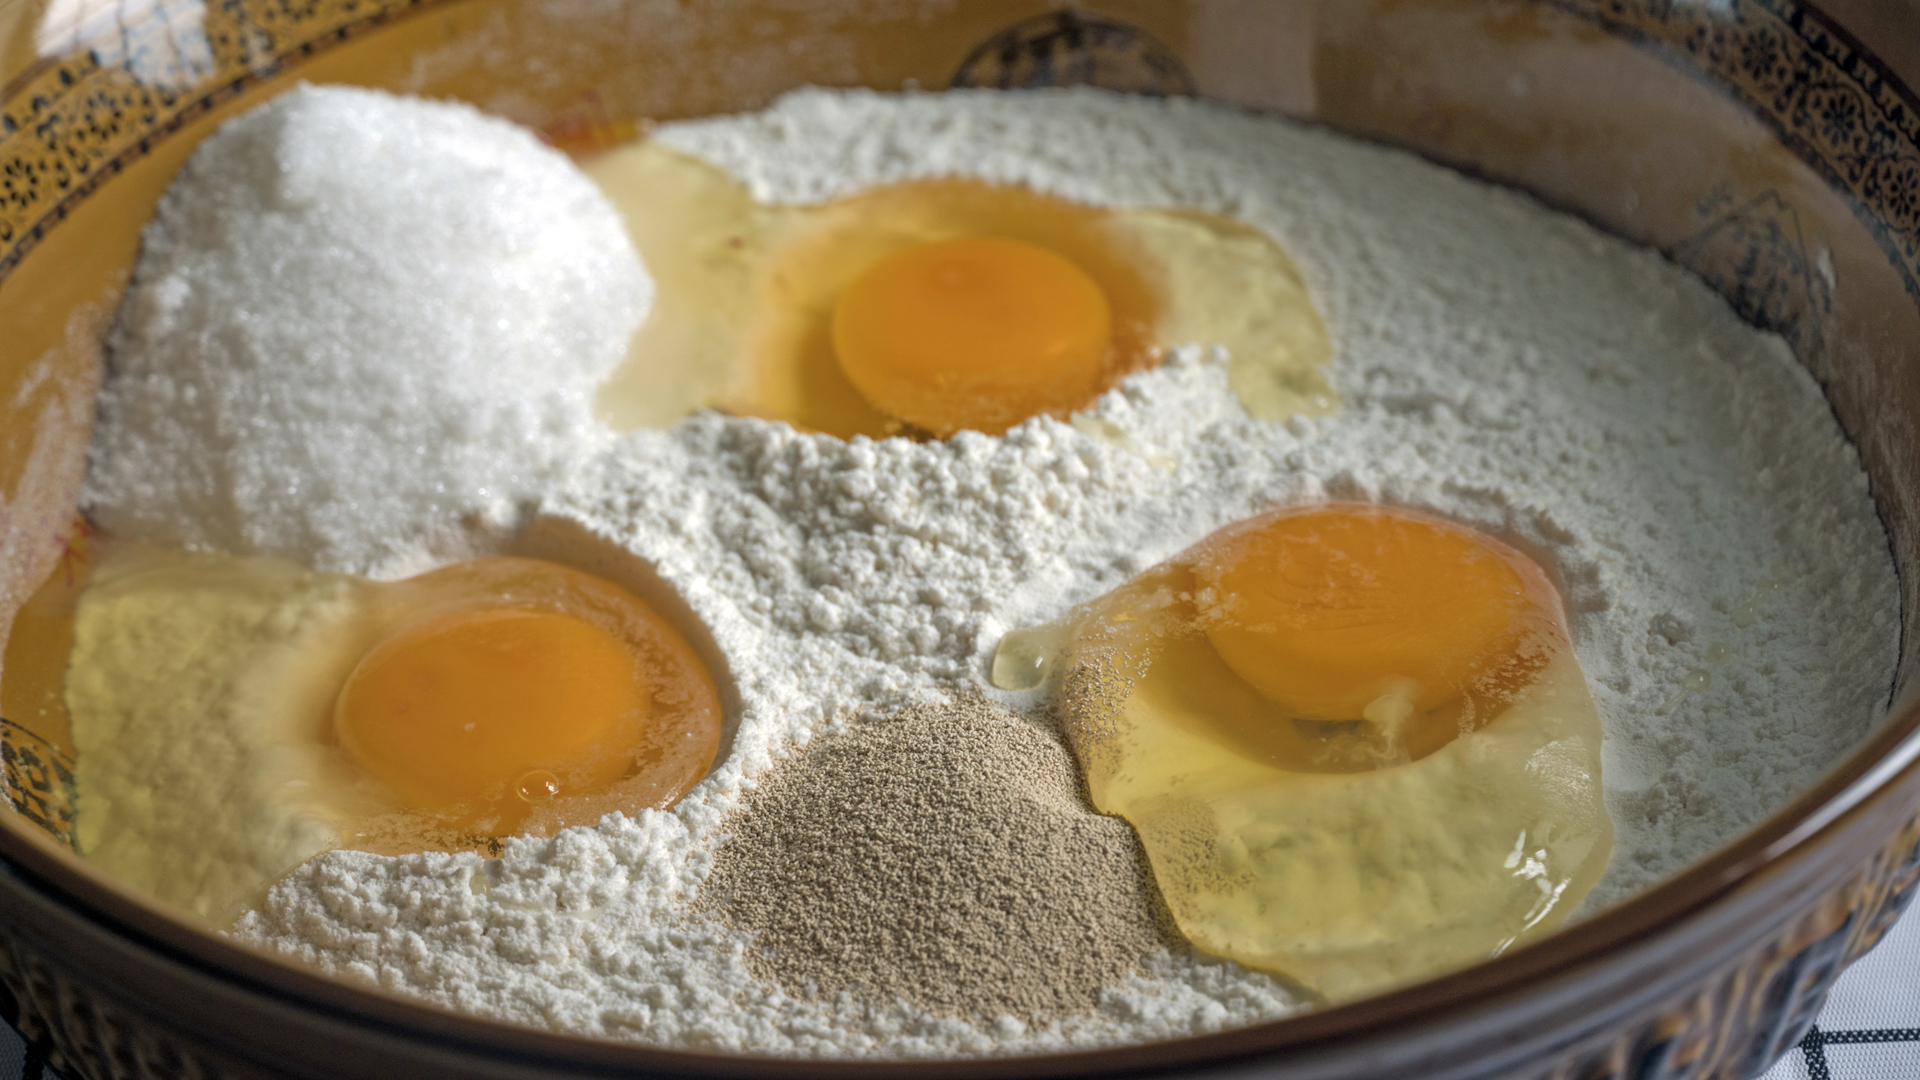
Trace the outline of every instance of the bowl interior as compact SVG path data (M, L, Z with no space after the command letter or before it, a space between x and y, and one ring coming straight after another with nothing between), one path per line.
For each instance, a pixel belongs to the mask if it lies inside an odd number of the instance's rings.
M1868 470L1903 584L1902 649L1890 700L1910 705L1920 667L1920 360L1910 343L1920 341L1920 108L1906 88L1826 15L1803 6L1539 3L1488 5L1468 0L1100 0L1064 10L1041 0L648 3L587 0L238 0L220 5L22 0L0 18L0 316L9 338L0 355L0 627L9 627L0 675L0 750L5 751L0 840L79 880L93 872L51 849L72 843L72 748L59 686L89 535L74 509L103 361L100 346L155 202L196 143L224 119L302 81L353 83L466 101L536 128L562 148L590 150L660 120L755 108L802 84L899 89L1089 83L1138 93L1192 93L1409 147L1483 177L1514 185L1670 257L1707 280L1750 322L1782 334L1822 387ZM1790 834L1820 803L1818 796L1763 824L1747 840L1761 846ZM1859 757L1835 768L1827 794L1872 765ZM1902 733L1920 727L1920 711L1908 707L1891 722Z

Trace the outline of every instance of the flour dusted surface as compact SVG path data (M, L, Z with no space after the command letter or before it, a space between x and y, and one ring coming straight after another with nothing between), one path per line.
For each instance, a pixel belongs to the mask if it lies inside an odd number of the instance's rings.
M1285 990L1265 976L1183 952L1160 953L1087 1014L1032 1027L1012 1018L954 1018L848 995L800 1001L752 975L747 941L691 909L726 823L765 771L857 714L877 716L981 686L988 654L1003 631L1054 617L1231 521L1276 503L1365 498L1435 511L1479 527L1535 555L1556 574L1607 733L1605 784L1619 844L1588 909L1614 902L1695 859L1801 791L1879 717L1896 647L1894 571L1858 465L1815 386L1776 338L1746 327L1702 284L1650 253L1406 155L1186 101L1155 102L1084 92L889 97L813 91L791 95L763 115L665 126L656 137L738 174L765 200L819 200L890 180L956 173L1030 185L1092 203L1189 207L1235 216L1276 236L1307 272L1338 345L1333 377L1347 407L1329 419L1278 425L1250 420L1228 394L1222 360L1198 347L1128 381L1076 424L1033 420L998 440L965 433L945 443L840 441L758 421L706 415L622 439L543 506L652 562L709 626L738 679L743 713L730 757L677 808L509 845L505 859L329 853L299 869L238 932L334 969L478 1013L545 1027L680 1046L822 1055L1002 1053L1166 1037L1266 1019L1290 1007ZM1707 689L1680 693L1694 670L1712 673ZM1038 697L996 693L1005 705L1032 709ZM1734 617L1757 594L1756 619Z

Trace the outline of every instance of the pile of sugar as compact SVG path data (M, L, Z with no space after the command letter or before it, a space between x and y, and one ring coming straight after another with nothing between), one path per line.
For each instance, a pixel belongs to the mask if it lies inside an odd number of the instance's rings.
M200 146L155 212L115 331L83 508L110 532L193 548L301 557L320 569L367 573L430 544L457 541L469 520L510 528L523 507L611 437L589 411L594 387L622 358L652 289L613 208L570 162L522 128L466 107L345 88L303 86L223 126Z
M1089 807L1073 760L1056 735L974 696L947 705L916 705L883 722L858 724L772 773L733 820L703 889L702 903L753 937L752 968L792 992L897 997L933 1012L954 1016L1011 1016L1026 1022L1095 1009L1103 989L1141 971L1144 959L1178 938L1156 897L1132 828Z
M759 975L751 938L696 908L730 819L771 769L848 721L976 691L1002 632L1053 617L1233 520L1279 502L1365 498L1430 510L1484 528L1554 568L1607 733L1605 782L1619 847L1589 906L1613 902L1691 861L1800 791L1878 719L1894 660L1894 570L1858 464L1815 386L1778 339L1743 325L1707 287L1670 264L1512 193L1476 183L1404 154L1188 101L1129 100L1091 92L906 96L811 91L791 95L761 115L664 126L657 137L740 175L763 200L820 200L886 181L955 173L1029 185L1091 203L1193 208L1235 216L1276 236L1306 271L1338 345L1333 377L1347 407L1321 422L1250 420L1228 392L1222 360L1195 349L1128 381L1072 425L1039 418L995 439L965 433L944 443L840 441L761 421L705 415L619 440L543 505L655 565L711 630L738 681L741 713L730 756L678 806L507 846L505 856L324 854L288 877L236 933L333 971L479 1014L553 1029L674 1046L809 1055L939 1055L1041 1051L1214 1030L1282 1014L1292 1003L1274 979L1179 949L1154 953L1087 1012L1044 1021L942 1015L898 998L793 994ZM1754 621L1733 614L1771 580ZM1680 695L1693 670L1712 670L1711 686ZM989 695L1020 710L1040 705L1037 695Z

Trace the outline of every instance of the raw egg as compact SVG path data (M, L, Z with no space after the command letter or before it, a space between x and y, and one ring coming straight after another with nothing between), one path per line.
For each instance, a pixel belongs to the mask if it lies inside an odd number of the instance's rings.
M849 284L833 310L832 343L841 369L865 399L885 414L930 432L948 433L965 428L1000 432L1028 417L1091 400L1111 353L1112 315L1104 290L1073 262L1033 243L992 237L969 237L918 244L880 260Z
M669 806L706 773L718 748L721 714L712 678L682 636L638 598L610 582L564 566L534 559L491 558L462 563L376 589L378 641L362 655L334 698L333 732L344 755L399 796L410 815L497 837L527 831L548 835L569 824L591 823L609 811Z
M1231 527L1053 625L1006 638L995 657L995 683L1018 689L1056 673L1060 712L1096 807L1133 823L1179 927L1198 948L1285 976L1330 1000L1350 999L1482 960L1557 925L1599 878L1611 851L1612 829L1601 800L1599 719L1571 646L1558 597L1544 572L1523 554L1483 534L1428 515L1376 506L1335 504L1278 511Z
M497 851L499 839L594 823L607 812L669 807L709 770L718 750L722 716L714 680L681 634L630 592L558 563L516 558L478 559L391 584L310 572L286 561L162 553L124 546L104 559L78 606L65 693L79 759L80 849L139 888L223 922L255 902L272 882L312 855L339 846L390 855L431 850Z
M1326 332L1297 267L1267 235L1230 219L1190 211L1098 209L1015 186L956 178L886 185L814 206L765 206L719 169L644 140L603 154L585 166L624 217L657 286L656 300L620 368L602 388L596 409L616 429L665 425L703 407L775 419L835 435L944 437L966 428L996 435L1033 415L1071 415L1129 373L1154 365L1174 345L1222 345L1231 354L1230 383L1251 413L1270 419L1329 413L1337 402L1322 373L1331 352Z

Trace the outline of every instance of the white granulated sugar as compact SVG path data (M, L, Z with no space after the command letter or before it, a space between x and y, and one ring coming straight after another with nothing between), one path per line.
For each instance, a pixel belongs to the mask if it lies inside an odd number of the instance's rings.
M616 212L568 160L520 128L465 107L344 88L303 86L222 127L198 149L155 213L114 335L83 507L110 531L206 550L288 555L324 569L366 572L423 545L450 540L474 521L499 525L611 436L589 411L594 385L620 361L652 291Z
M746 940L689 909L730 811L766 769L849 716L982 686L990 651L1003 631L1054 617L1234 520L1274 504L1330 498L1388 501L1468 521L1538 556L1558 577L1607 734L1605 784L1619 846L1589 909L1619 900L1698 857L1800 792L1880 718L1896 647L1894 572L1861 469L1815 386L1778 339L1744 326L1706 286L1668 263L1510 192L1475 183L1404 154L1188 101L1154 102L1089 92L905 96L815 91L792 94L761 115L664 126L656 137L740 175L766 200L821 200L885 181L954 173L1027 184L1095 204L1187 207L1233 215L1274 235L1304 267L1335 337L1339 414L1281 425L1251 420L1228 393L1222 358L1197 347L1129 380L1076 425L1038 418L997 439L966 433L946 443L841 441L766 422L706 415L623 438L543 507L653 562L710 627L738 679L743 712L730 758L676 808L508 845L507 857L325 855L297 870L237 932L321 966L476 1013L549 1028L674 1046L826 1056L1011 1053L1167 1037L1269 1019L1291 1007L1277 982L1229 963L1169 952L1086 1015L1031 1029L1010 1019L931 1017L900 1003L799 999L749 975ZM1711 671L1709 687L1681 694L1692 669Z

